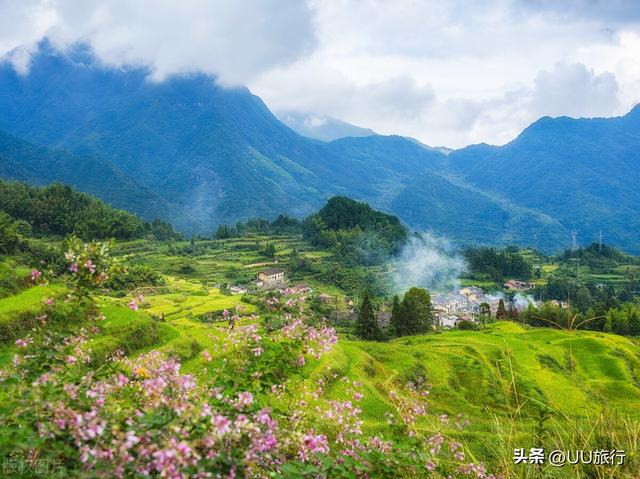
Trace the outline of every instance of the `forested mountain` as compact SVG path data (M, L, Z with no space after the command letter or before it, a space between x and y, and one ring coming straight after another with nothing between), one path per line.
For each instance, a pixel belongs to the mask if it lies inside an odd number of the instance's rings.
M634 252L640 251L640 120L640 106L636 106L629 114L618 118L600 119L542 118L523 131L517 139L502 147L467 148L452 153L448 158L453 172L484 191L493 192L517 204L548 216L568 230L576 230L580 243L589 243L597 239L601 230L606 240Z
M427 171L441 155L403 138L372 137L381 146L356 158L344 154L350 143L327 144L300 136L276 119L261 100L244 88L226 89L217 86L212 78L201 75L173 77L161 83L150 82L144 69L111 70L100 67L83 50L64 56L43 45L27 76L20 76L6 63L0 69L0 129L35 143L62 148L76 155L85 155L107 160L176 208L173 220L183 230L208 231L214 224L252 217L269 217L284 212L299 216L307 215L334 194L353 192L363 199L374 200L391 185L395 190L409 179L406 172ZM387 152L398 152L398 144L411 151L410 158L387 158ZM399 163L405 167L403 171L395 171ZM131 209L143 215L135 204Z
M37 185L42 185L57 182L74 187L98 197L118 208L134 211L146 219L161 218L167 220L172 220L173 208L171 204L105 159L92 156L80 156L71 154L63 150L39 146L6 133L0 130L0 178L19 180Z
M501 148L481 144L447 154L400 136L348 137L326 143L301 136L276 119L262 101L244 88L222 88L205 75L173 76L160 83L149 80L147 70L140 68L112 69L99 65L83 47L63 55L44 43L34 58L28 75L18 75L8 63L0 64L0 131L0 175L40 184L60 180L149 219L160 217L170 221L181 231L210 233L216 225L254 217L275 218L280 212L301 218L318 209L330 196L343 195L367 202L377 209L394 213L411 227L447 235L458 242L531 244L552 251L569 245L573 228L587 242L601 228L608 242L632 251L640 251L638 203L638 153L640 145L638 109L623 118L602 120L542 119L523 132L519 138Z
M147 237L154 237L161 240L174 239L181 237L168 224L158 220L147 222L126 211L116 209L85 193L78 192L68 186L57 183L44 187L34 187L22 182L0 180L0 214L28 224L28 229L38 235L53 235L63 237L72 233L84 239L99 239L108 238L127 239Z

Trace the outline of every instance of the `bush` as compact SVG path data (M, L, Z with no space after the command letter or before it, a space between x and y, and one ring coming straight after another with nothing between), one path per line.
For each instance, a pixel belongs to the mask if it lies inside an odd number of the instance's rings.
M457 322L456 327L457 329L462 330L475 330L476 326L474 322L467 320L462 320Z

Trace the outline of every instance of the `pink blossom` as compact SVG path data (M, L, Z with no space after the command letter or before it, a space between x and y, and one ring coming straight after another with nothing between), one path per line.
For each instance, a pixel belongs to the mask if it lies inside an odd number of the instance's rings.
M69 266L69 270L74 273L77 273L79 271L79 267L77 263L73 263Z
M263 348L261 347L256 347L251 350L254 355L256 356L260 356L263 352Z
M35 269L31 271L31 279L34 281L40 278L42 274L42 272L36 269Z
M236 402L236 409L240 409L245 406L250 405L252 404L254 400L253 395L249 392L242 392L238 393L238 398Z
M15 341L16 346L23 348L27 347L30 342L32 342L29 340L19 339Z
M77 361L76 357L72 355L68 355L65 359L65 362L68 364L73 364Z
M302 439L302 443L300 448L299 455L300 459L304 461L308 460L309 454L319 454L317 453L327 454L329 451L329 447L326 435L316 435L311 433L303 435Z
M46 299L44 303L48 306L53 306L54 304L54 299L50 297Z
M134 300L133 300L128 303L128 307L133 311L138 311L139 307L136 301Z
M90 271L91 274L95 273L96 269L96 267L93 263L91 259L88 259L85 263L84 265L86 269Z
M212 359L212 357L209 351L208 350L204 350L202 353L202 355L205 360L205 361L210 362Z
M301 367L305 365L305 359L303 355L302 355L298 358L297 363L297 365Z
M216 415L211 418L211 422L213 426L217 429L218 434L222 435L226 434L231 431L231 421L227 418L221 415Z

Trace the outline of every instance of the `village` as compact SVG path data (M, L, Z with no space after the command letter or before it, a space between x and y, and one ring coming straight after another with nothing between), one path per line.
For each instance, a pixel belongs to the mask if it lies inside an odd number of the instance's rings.
M536 287L535 283L511 279L506 281L503 286L504 291L485 292L482 288L475 286L466 286L447 292L437 292L432 294L432 305L435 319L434 326L446 329L454 328L462 321L477 323L486 320L488 316L495 317L498 312L500 301L502 301L506 311L521 311L531 304L536 307L542 306L542 302L525 293ZM263 270L258 272L250 287L232 286L228 289L234 294L243 294L249 291L249 288L257 290L276 290L285 295L309 295L313 293L313 289L306 283L290 285L286 273L286 269L276 267ZM339 308L334 298L326 293L321 293L316 296L320 302L327 304L335 304L334 319L341 321L355 320L357 316L354 298L345 297L344 308ZM382 304L378 313L378 321L382 327L387 326L391 315L388 305ZM566 303L556 301L558 306L567 307Z

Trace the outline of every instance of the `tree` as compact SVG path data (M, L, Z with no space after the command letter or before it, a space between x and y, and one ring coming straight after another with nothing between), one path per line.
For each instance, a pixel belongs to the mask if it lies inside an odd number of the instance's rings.
M491 318L491 309L489 304L485 302L484 302L480 304L479 309L479 315L481 322L482 325L485 325L487 321Z
M499 301L497 310L496 315L496 319L499 320L505 320L509 318L509 316L507 312L505 306L504 301L505 300L501 299Z
M271 259L275 258L276 253L276 249L274 245L271 243L267 243L267 244L262 252L261 252L263 256L264 256Z
M433 323L433 313L431 307L431 303L430 296L425 289L413 287L405 293L400 309L399 320L397 323L397 335L400 336L425 333L430 329Z
M356 323L356 333L361 339L368 340L379 340L381 335L378 323L368 294L365 294L358 315Z
M398 295L395 295L393 299L392 313L390 320L390 334L393 336L400 336L401 326L400 327L401 315L401 303Z
M592 305L593 299L589 289L582 285L576 292L576 305L579 310L583 312L587 311Z
M13 254L17 249L21 241L20 235L16 230L16 225L10 216L3 212L0 212L0 254Z

